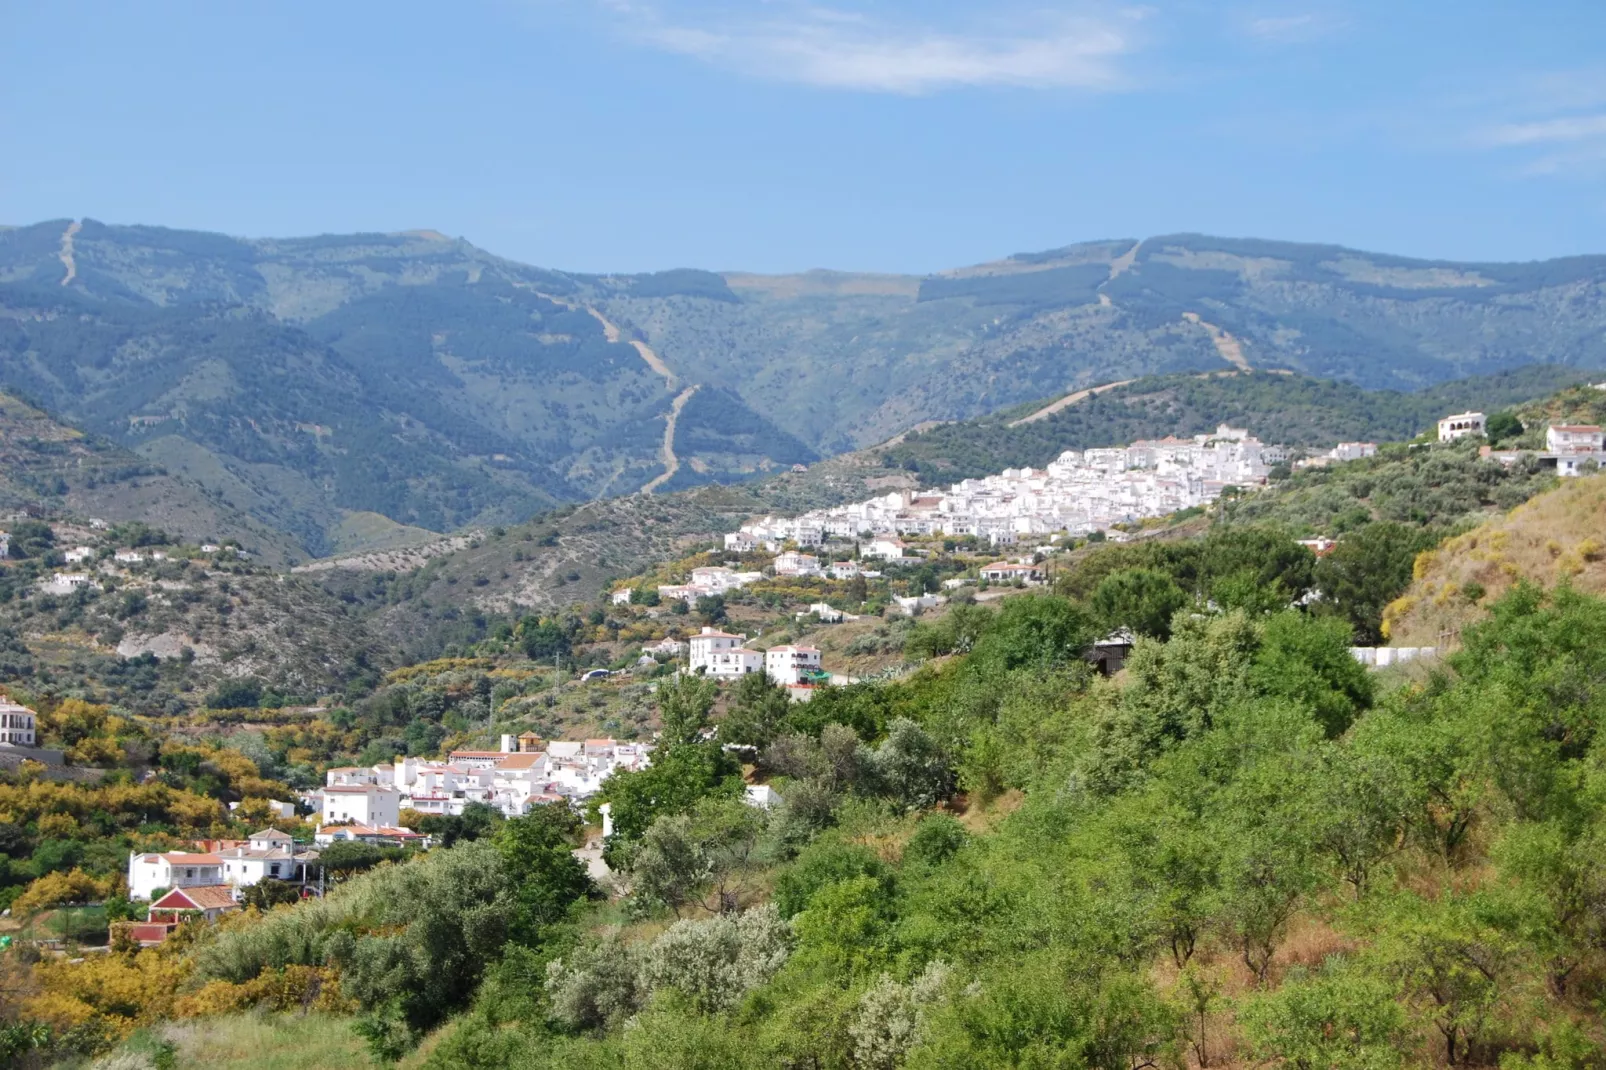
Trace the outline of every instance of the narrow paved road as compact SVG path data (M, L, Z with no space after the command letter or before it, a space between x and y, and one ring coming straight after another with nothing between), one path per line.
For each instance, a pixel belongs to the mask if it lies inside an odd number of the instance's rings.
M81 222L75 220L70 223L62 236L60 251L58 255L65 268L65 276L59 285L68 286L76 277L76 270L73 244L74 238L81 228Z
M698 389L698 385L693 385L683 391L673 400L670 412L667 418L662 449L662 454L665 471L642 487L641 492L645 494L651 494L675 475L681 465L674 451L674 438L678 419L682 409Z

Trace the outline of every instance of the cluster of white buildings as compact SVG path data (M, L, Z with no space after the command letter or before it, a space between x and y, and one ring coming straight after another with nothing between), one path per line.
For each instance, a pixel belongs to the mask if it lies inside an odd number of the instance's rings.
M511 817L526 815L532 806L561 801L581 801L592 796L615 770L639 770L650 764L651 743L599 739L543 742L531 732L519 737L503 735L499 751L454 750L444 762L407 757L368 767L337 767L326 771L326 786L308 797L307 802L319 812L323 825L352 824L382 830L397 826L401 809L412 809L424 814L459 815L473 802L488 805Z
M1284 447L1263 444L1246 430L1222 426L1212 434L1136 442L1126 447L1066 451L1044 469L1008 469L996 476L965 480L942 491L896 492L855 504L813 511L794 518L764 517L726 536L727 549L743 551L764 547L775 549L789 541L806 550L832 538L860 538L860 555L895 560L902 558L901 535L979 536L998 546L1012 544L1019 536L1056 533L1087 534L1120 523L1165 514L1215 500L1225 487L1263 484L1270 468L1289 459Z
M789 688L812 686L824 680L821 650L812 646L779 645L763 652L746 648L747 636L705 627L689 639L689 671L715 678L736 678L761 671L776 683Z
M307 866L318 861L317 850L298 847L290 836L276 829L269 828L254 833L245 841L217 841L213 849L202 852L168 852L130 853L127 876L130 899L149 900L157 889L180 889L203 888L226 889L232 894L267 879L303 884L307 881Z

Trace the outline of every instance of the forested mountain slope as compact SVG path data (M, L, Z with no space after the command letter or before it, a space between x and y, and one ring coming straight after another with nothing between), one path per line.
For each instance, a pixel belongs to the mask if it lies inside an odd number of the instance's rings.
M0 231L0 384L206 487L228 505L291 534L314 557L349 544L353 511L433 531L520 521L555 503L637 491L673 467L667 489L737 479L882 441L927 419L963 419L1090 384L1167 372L1281 368L1372 387L1412 388L1537 362L1599 368L1606 317L1606 257L1515 265L1418 262L1328 247L1184 235L1073 246L921 278L820 272L780 277L684 270L632 276L584 276L520 265L429 231L271 240L62 220Z
M268 564L279 564L297 552L294 539L227 506L198 485L174 477L155 464L107 440L64 425L20 400L0 393L0 515L28 509L102 519L109 522L136 521L153 526L192 542L221 542L232 538Z

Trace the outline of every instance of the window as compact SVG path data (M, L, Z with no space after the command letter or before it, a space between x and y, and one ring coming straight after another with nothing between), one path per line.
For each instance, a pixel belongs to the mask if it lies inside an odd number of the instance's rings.
M195 876L195 872L194 868L186 868L185 873L186 878L192 878Z
M274 862L270 867L270 871L271 875L276 877L280 875L280 864Z

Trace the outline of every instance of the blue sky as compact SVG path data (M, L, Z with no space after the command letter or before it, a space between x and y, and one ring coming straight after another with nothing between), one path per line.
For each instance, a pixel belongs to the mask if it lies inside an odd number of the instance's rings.
M633 271L679 266L774 271L819 267L922 272L1090 239L1188 231L1340 243L1403 255L1518 260L1606 250L1606 5L1597 0L1268 0L1264 3L893 0L457 0L453 3L40 3L0 0L0 222L83 216L262 236L432 227L517 259L576 271Z

